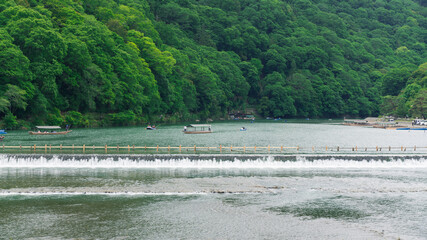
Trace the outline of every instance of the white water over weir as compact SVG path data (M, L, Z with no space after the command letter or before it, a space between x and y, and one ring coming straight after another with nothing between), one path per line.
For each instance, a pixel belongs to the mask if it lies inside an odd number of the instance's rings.
M231 169L289 169L322 168L330 169L337 168L427 168L427 155L417 155L413 154L405 155L388 155L384 154L380 155L347 154L337 155L246 155L220 155L202 154L198 155L190 154L170 155L172 154L130 155L110 155L106 154L102 155L81 155L65 154L59 155L43 154L0 154L0 168L143 168L162 168Z

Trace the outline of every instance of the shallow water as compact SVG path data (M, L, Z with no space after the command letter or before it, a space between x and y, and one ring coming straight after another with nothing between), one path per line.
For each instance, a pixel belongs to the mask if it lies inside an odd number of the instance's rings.
M340 160L299 156L297 161L255 156L251 159L246 156L235 155L233 160L222 160L220 156L210 159L199 159L192 155L168 159L139 156L93 156L74 158L70 156L54 156L0 155L0 220L0 232L8 239L75 239L269 239L286 238L309 239L423 239L427 234L425 223L427 212L427 159L421 155L410 159L403 156L384 156L383 160L378 156L340 156Z
M394 153L376 153L247 154L182 154L178 155L160 154L152 155L56 154L0 154L0 233L2 239L399 239L426 239L427 205L427 153L410 151ZM394 131L323 124L260 123L258 127L247 124L248 132L231 131L240 127L241 122L219 124L215 134L188 138L179 131L180 126L166 126L169 130L145 131L137 132L136 128L108 129L101 139L97 139L96 130L74 131L79 138L61 140L63 144L81 144L81 139L96 145L104 141L127 144L140 138L149 143L173 144L179 141L189 144L240 144L252 145L297 143L302 146L347 145L359 144L392 145L427 143L425 134L421 132ZM21 143L20 139L30 139L22 131L8 136L11 143ZM108 138L118 132L122 133L118 138ZM263 134L267 128L269 134Z

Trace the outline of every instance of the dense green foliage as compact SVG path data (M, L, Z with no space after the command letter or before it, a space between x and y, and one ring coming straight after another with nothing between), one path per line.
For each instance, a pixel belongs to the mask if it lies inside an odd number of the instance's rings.
M7 127L20 126L19 118L37 124L70 124L80 126L133 124L151 120L175 121L196 118L217 118L226 116L228 112L254 106L261 115L275 117L314 117L365 116L383 114L416 116L427 115L427 53L426 49L427 29L427 9L423 1L399 0L220 0L0 0L0 116Z

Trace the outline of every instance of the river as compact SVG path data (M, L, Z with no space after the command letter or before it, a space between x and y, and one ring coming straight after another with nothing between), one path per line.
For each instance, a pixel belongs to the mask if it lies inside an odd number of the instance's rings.
M214 133L203 135L186 135L181 132L183 125L165 125L152 132L136 127L99 129L76 129L68 136L29 136L25 131L9 132L4 145L62 144L113 145L137 145L230 146L299 146L306 151L275 153L257 153L155 154L36 154L4 153L0 155L0 238L7 239L400 239L427 239L427 153L421 147L427 144L427 134L423 131L401 131L337 125L334 121L315 122L300 122L268 121L255 123L236 121L232 122L212 123ZM363 152L312 151L313 146L317 148L355 146L365 147L378 146L418 146L417 151ZM244 132L238 131L243 125L249 130Z

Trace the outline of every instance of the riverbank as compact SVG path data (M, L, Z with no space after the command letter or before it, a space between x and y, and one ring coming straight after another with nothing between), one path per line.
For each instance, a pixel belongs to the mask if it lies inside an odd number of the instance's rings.
M367 117L369 118L361 119L344 119L344 125L353 126L373 127L374 128L395 129L401 128L420 129L426 128L427 126L423 125L414 125L412 119L399 119L383 118Z

